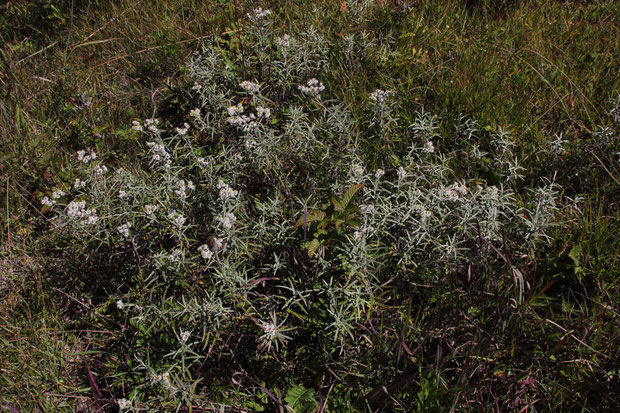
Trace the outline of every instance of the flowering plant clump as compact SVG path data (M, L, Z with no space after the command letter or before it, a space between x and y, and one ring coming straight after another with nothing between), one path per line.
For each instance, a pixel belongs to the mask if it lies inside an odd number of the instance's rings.
M402 95L383 89L368 91L364 109L354 113L342 102L327 69L330 44L313 28L294 36L272 32L271 11L258 8L247 14L250 22L246 32L236 40L244 51L237 56L210 40L188 61L189 84L186 111L170 118L135 120L126 128L135 135L142 169L136 172L106 165L92 149L78 151L73 186L41 197L41 203L55 213L55 223L91 251L103 250L122 261L118 282L106 298L122 321L123 361L108 379L118 398L129 388L132 399L116 399L121 410L150 405L156 410L192 405L219 407L233 403L247 410L284 376L289 384L312 378L339 389L354 388L358 394L401 374L406 352L415 361L414 343L405 344L402 335L416 301L432 286L434 293L449 285L450 294L475 294L489 284L516 309L523 305L530 285L522 274L528 257L550 240L549 231L555 224L559 188L551 179L530 192L519 190L523 172L508 131L496 131L486 154L476 153L487 164L493 164L499 181L490 183L457 164L462 159L471 160L475 145L465 142L453 151L446 150L434 116L422 111L396 115ZM451 369L471 358L457 344L464 331L433 331L441 344L451 348ZM377 370L355 361L369 350L386 364ZM419 306L418 317L427 317L443 296L434 295L426 310Z

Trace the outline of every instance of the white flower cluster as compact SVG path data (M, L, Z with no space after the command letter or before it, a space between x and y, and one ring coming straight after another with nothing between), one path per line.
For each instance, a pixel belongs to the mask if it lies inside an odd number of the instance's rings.
M312 79L308 80L306 85L298 85L298 89L304 93L309 95L312 96L318 96L325 88L323 84L313 77Z
M182 255L182 251L179 249L175 249L169 254L168 259L173 262L175 262L179 261Z
M257 7L259 8L254 9L252 13L247 13L247 17L250 19L261 19L270 15L271 15L271 11L268 9L263 10L261 7Z
M60 198L65 195L65 192L61 190L57 189L52 192L51 199L47 196L44 196L41 200L42 205L52 206L56 204L56 200Z
M375 177L378 179L382 177L385 173L383 169L377 169L375 173Z
M201 112L199 108L195 108L190 111L190 116L196 118L200 118L201 116Z
M81 150L77 151L77 159L85 164L87 164L92 160L98 159L97 158L97 156L95 152L91 150L89 154L88 153L87 155L85 150Z
M219 188L219 195L221 199L225 200L236 197L238 195L238 191L233 189L221 179L219 179L217 185L218 190Z
M231 229L236 219L235 215L231 213L226 213L216 218L222 225L225 229Z
M127 192L123 190L119 190L119 198L123 199L127 197L128 196Z
M214 159L211 157L210 157L207 159L206 159L202 157L198 157L197 159L197 163L202 167L206 167L214 163Z
M386 101L390 98L396 95L393 91L389 90L376 89L375 91L371 93L369 97L373 102L378 103L382 103Z
M202 86L196 82L194 82L194 84L191 89L192 90L198 91L202 89Z
M187 197L187 192L188 190L192 190L196 189L192 181L186 181L182 179L177 182L178 189L175 190L175 193L182 199L186 199Z
M157 205L148 204L144 206L145 212L147 215L151 215L155 212L158 207Z
M260 90L260 84L249 81L248 82L247 80L240 83L240 87L248 92L253 93L258 93Z
M356 163L352 165L351 169L355 175L359 176L364 175L365 172L363 166L360 166L362 165Z
M367 214L371 214L373 213L375 209L374 205L370 204L364 204L360 206L360 209L363 213Z
M407 172L404 167L400 166L397 171L397 173L399 180L404 180L407 176Z
M282 47L283 48L287 48L291 46L291 37L287 34L285 34L285 35L276 39L276 43Z
M207 259L205 260L210 260L213 256L214 255L207 244L206 244L199 246L198 250L201 254L202 258Z
M69 217L76 218L81 218L83 219L79 222L83 225L92 225L97 223L98 217L94 208L86 209L86 204L84 200L80 201L73 201L68 204L66 209L66 213Z
M77 177L73 185L74 189L79 189L85 187L86 183L78 178Z
M466 187L463 184L456 182L451 185L445 189L445 194L450 200L455 201L456 201L462 198L466 195L468 191Z
M188 340L190 336L190 332L186 331L181 331L180 335L180 339L182 343L186 343Z
M125 305L123 301L119 299L118 301L117 299L116 305L117 309L121 310L124 306Z
M168 372L164 372L164 373L160 375L156 375L154 378L156 382L160 383L163 387L167 389L171 389L172 387L169 374Z
M95 168L95 174L98 175L102 175L106 173L107 173L108 169L107 166L103 165L97 165Z
M124 399L121 399L117 400L117 403L120 410L125 410L123 409L131 408L131 401L128 400L123 398Z
M270 118L271 114L271 109L266 107L256 107L257 116L259 117Z
M227 122L240 128L245 132L247 132L258 127L258 123L256 121L256 114L250 114L249 116L247 115L232 116L227 118Z
M154 133L160 132L157 126L159 125L159 119L153 118L149 119L146 119L145 121L145 125L149 131L150 131Z
M363 226L359 228L361 229L355 231L353 235L353 239L356 241L361 241L364 237L365 235L373 232L375 228L368 226Z
M173 210L168 213L168 218L173 221L173 222L177 227L181 228L186 221L186 218L180 213L174 210Z
M187 133L189 129L189 125L188 123L184 123L182 128L177 127L175 130L178 134L182 136L186 134Z
M424 205L418 204L413 206L413 209L419 214L422 221L424 222L429 218L430 218L432 214Z
M242 103L240 102L236 105L234 105L227 107L227 112L229 116L234 116L243 113L244 109Z
M130 235L129 228L131 227L131 223L126 223L118 227L117 228L118 232L125 238L129 238L129 233Z
M171 162L170 159L170 154L166 150L163 144L159 144L151 141L146 144L150 149L153 154L152 159L153 161L157 161L164 160L164 167L169 167Z
M132 122L132 129L138 131L143 131L143 127L140 123L139 121L135 120L133 121Z
M435 150L434 145L432 141L427 141L422 149L423 152L428 153L433 153Z

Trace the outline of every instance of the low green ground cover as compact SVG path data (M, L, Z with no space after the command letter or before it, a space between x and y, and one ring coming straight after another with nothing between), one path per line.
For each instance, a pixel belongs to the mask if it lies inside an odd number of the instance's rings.
M0 102L2 217L0 406L9 411L474 411L607 411L620 404L618 369L618 130L620 118L618 5L614 2L470 1L382 1L266 2L207 2L49 1L8 3L0 13Z

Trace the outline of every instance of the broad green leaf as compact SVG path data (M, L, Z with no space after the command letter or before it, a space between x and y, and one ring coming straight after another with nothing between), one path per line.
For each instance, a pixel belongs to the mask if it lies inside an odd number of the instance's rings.
M349 204L359 192L365 185L363 184L356 184L347 189L343 195L341 202L342 206L346 209L347 208Z
M324 211L315 209L308 211L305 215L305 220L307 226L313 222L320 221L324 219L326 215ZM304 215L302 215L297 221L294 227L296 229L304 225Z

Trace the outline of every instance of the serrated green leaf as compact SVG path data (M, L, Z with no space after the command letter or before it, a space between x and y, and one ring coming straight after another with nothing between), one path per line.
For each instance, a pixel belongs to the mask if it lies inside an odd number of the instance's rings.
M311 258L315 255L317 251L320 246L320 243L318 239L314 239L307 244L307 248L308 256Z
M347 189L343 195L341 202L342 206L346 209L347 208L349 204L359 192L365 185L366 184L356 184Z
M308 413L316 409L318 405L315 398L314 391L303 386L299 385L295 385L288 390L284 400L290 408L292 408L295 413Z
M320 221L324 219L326 215L324 211L314 209L308 211L305 215L305 219L306 225L310 225L313 221L314 222ZM297 221L294 227L296 229L304 225L304 215L302 215Z

